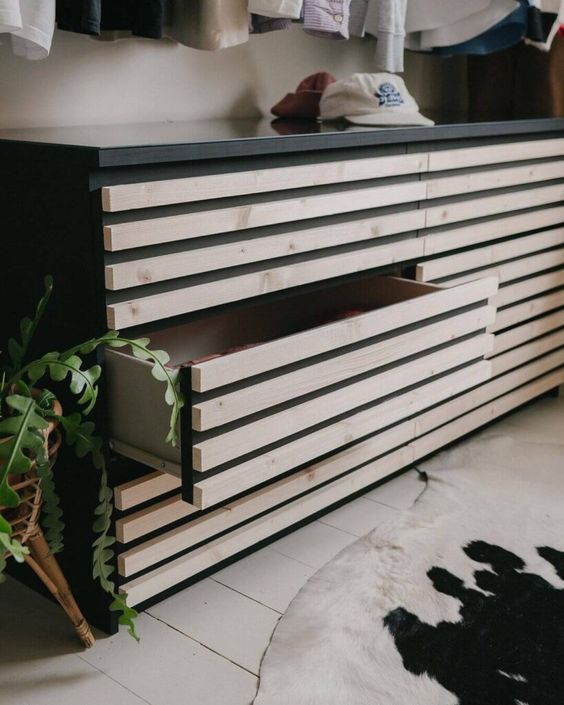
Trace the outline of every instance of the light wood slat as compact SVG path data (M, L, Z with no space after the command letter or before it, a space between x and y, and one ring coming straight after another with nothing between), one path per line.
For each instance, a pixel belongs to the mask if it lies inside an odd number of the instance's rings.
M424 244L416 238L387 245L314 260L252 273L145 297L138 298L107 306L108 326L113 329L124 328L202 309L278 291L344 275L367 270L421 257Z
M525 142L506 143L495 145L444 150L431 152L429 156L429 171L437 171L470 167L501 163L553 157L564 155L564 139L557 138L555 139L544 139Z
M419 229L424 226L425 216L422 210L413 210L390 215L330 225L257 238L154 257L107 265L105 269L106 289L116 290L247 264L264 260L268 260L366 240L374 241L380 238L395 234Z
M212 210L104 226L104 243L106 250L115 251L205 236L220 233L232 232L270 225L381 207L422 200L427 192L424 182L414 181L407 183L350 190L341 192L307 196L262 203L256 203Z
M489 332L494 333L557 308L564 306L564 290L550 294L544 295L526 302L512 306L497 312L496 322L487 328Z
M409 445L413 450L414 460L422 458L451 443L500 416L555 387L564 382L564 370L558 370L511 392L481 407L414 441Z
M474 246L480 243L526 232L554 225L561 225L564 220L564 206L559 206L496 219L460 227L438 233L432 232L424 236L424 253L426 257L470 246Z
M411 463L411 450L404 447L367 466L347 477L345 489L342 482L337 481L325 488L319 489L233 531L145 575L127 582L120 588L128 593L128 604L133 606L187 578L192 576L237 553L246 547L265 539L290 526L306 516L312 514L337 501L344 496L376 482Z
M122 455L138 462L146 466L167 474L181 477L181 465L154 455L116 439L112 438L110 442L111 447L114 452Z
M486 403L499 396L507 394L537 378L553 371L561 366L562 360L560 353L556 352L545 356L482 384L459 396L438 406L434 409L423 413L416 417L416 433L417 437L421 436ZM558 372L564 376L564 369ZM509 367L510 360L506 363Z
M419 296L373 311L303 332L192 366L192 386L194 391L205 392L255 375L374 337L395 330L399 326L407 326L470 304L486 300L496 294L498 283L494 276L462 286L445 289L428 289L431 293ZM403 285L406 291L406 298L418 291L412 288L415 283L404 280ZM401 280L387 278L388 287L396 287Z
M120 589L128 594L128 603L134 606L186 579L196 575L223 560L233 556L250 546L279 532L305 518L367 487L439 448L460 435L469 432L500 415L557 385L564 380L564 371L558 371L517 390L453 422L425 438L419 439L353 472L227 534L138 578L126 582Z
M508 285L499 290L498 294L492 298L491 303L500 308L539 294L564 285L564 270L554 271L513 284Z
M495 337L494 344L494 349L489 357L495 356L507 351L544 334L564 326L564 308L546 316L531 321L502 333L498 333Z
M533 182L538 182L562 178L564 177L564 161L555 161L524 166L469 173L458 176L449 176L432 179L427 182L427 198L430 199L461 195L474 192L513 186Z
M176 495L125 517L116 520L115 525L116 539L121 543L127 543L135 540L149 533L181 519L185 518L198 511L194 506L182 500L181 495Z
M470 270L486 267L493 264L527 255L550 248L564 245L564 227L539 232L532 235L524 236L500 243L478 248L454 255L439 258L417 265L416 275L417 281L431 281L446 277Z
M450 278L442 283L443 287L457 286L474 281L478 278L485 277L497 277L500 284L524 277L556 267L564 263L564 247L557 250L551 250L538 254L531 255L512 261L497 265L493 267L475 271L467 274Z
M230 503L187 524L169 531L123 553L118 556L118 569L120 574L127 577L192 546L276 506L322 483L334 478L399 446L407 444L414 436L414 422L406 422L365 441L350 449L336 454L251 494Z
M433 227L470 219L526 209L550 203L560 203L564 198L564 185L554 185L543 187L461 201L432 207L426 209L426 227Z
M564 346L564 329L537 339L531 342L509 351L492 359L492 376L498 376L520 365L525 364L540 356ZM560 364L564 365L564 347L560 352Z
M114 500L116 509L123 511L127 510L148 500L172 490L177 489L181 486L180 480L170 475L159 472L152 472L132 481L119 485L114 488Z
M356 414L258 457L198 482L194 486L194 504L201 508L210 507L266 481L274 478L291 469L386 427L401 421L489 379L491 375L491 366L485 362L479 362L446 376L399 395L370 409Z
M376 376L371 385L364 380L303 403L198 443L193 446L193 467L199 470L209 469L327 420L334 416L351 410L464 363L482 356L493 347L493 337L486 335L480 335L462 343L458 343L400 366Z
M428 154L422 153L357 159L228 173L108 186L102 188L102 209L107 212L113 212L206 200L211 199L247 195L292 189L419 173L427 170Z
M336 356L332 358L229 393L223 394L210 400L195 404L192 408L192 424L194 429L200 431L211 429L276 405L302 396L376 368L392 363L427 349L440 345L481 329L495 321L495 307L489 306L474 310L364 347Z

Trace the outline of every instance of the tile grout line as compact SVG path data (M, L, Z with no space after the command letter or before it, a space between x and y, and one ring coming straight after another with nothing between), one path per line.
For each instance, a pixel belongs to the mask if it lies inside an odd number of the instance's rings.
M245 593L238 590L227 584L222 582L217 578L210 576L210 579L222 586L246 598L259 605L280 615L284 613L264 603L257 599L250 596Z
M360 539L367 534L360 535L356 534L341 527L337 527L322 519L318 519L319 523L321 523L326 526L337 529L348 535ZM367 533L369 533L375 528L375 526L369 529Z
M80 654L76 654L77 657L90 666L95 670L106 677L110 680L115 683L128 692L129 692L141 701L148 705L152 705L152 703L113 677L97 666L86 659Z
M240 669L248 673L258 679L258 674L252 671L212 648L197 639L165 621L147 611L146 610L145 614L157 621L170 628L174 631L191 640L198 644L206 650L220 657Z

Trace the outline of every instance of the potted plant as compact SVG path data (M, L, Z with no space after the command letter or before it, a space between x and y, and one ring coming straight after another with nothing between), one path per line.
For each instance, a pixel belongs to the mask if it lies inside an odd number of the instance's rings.
M130 339L123 337L116 331L110 331L100 337L85 341L63 352L49 352L34 360L28 360L27 355L33 336L45 312L53 287L52 278L46 277L45 290L32 318L25 317L20 323L20 340L9 339L6 359L0 359L0 579L9 555L21 563L30 552L13 526L15 513L21 505L21 491L35 481L42 496L41 525L52 556L63 549L64 521L53 478L53 466L60 434L69 446L73 447L78 457L90 456L94 471L99 472L100 486L93 526L96 537L92 547L92 563L93 577L112 598L110 609L119 612L119 623L125 625L132 636L137 639L135 628L136 611L127 606L127 595L118 593L112 578L115 539L110 533L113 504L113 494L108 482L105 453L102 440L96 433L94 423L87 418L96 405L101 369L99 365L85 366L84 359L100 347L130 347L134 355L152 363L152 375L165 384L165 400L171 406L170 425L167 441L176 446L178 417L183 403L178 384L178 373L166 366L170 356L165 352L148 349L149 339ZM74 407L63 411L54 391L60 384L65 385L76 399Z

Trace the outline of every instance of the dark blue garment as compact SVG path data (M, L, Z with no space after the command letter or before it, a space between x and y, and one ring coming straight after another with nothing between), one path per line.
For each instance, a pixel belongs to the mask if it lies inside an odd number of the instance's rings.
M521 6L511 13L488 30L473 38L459 44L442 47L435 47L431 53L445 57L457 55L481 55L488 54L502 50L518 44L526 35L528 26L529 11L532 9L529 0L519 0Z

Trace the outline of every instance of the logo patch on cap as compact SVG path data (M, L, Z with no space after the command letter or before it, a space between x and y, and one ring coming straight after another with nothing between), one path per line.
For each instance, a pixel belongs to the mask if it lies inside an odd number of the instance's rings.
M387 82L380 84L375 94L379 102L379 106L392 107L402 105L404 101L399 90L392 83Z

